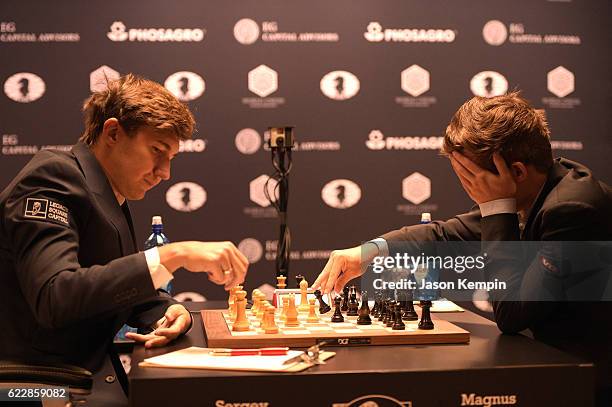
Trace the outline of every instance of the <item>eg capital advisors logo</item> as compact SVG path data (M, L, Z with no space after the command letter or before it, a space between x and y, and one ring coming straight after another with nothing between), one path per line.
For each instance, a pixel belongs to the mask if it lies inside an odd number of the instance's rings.
M504 23L498 20L490 20L485 24L483 28L482 33L484 39L489 45L498 46L502 45L506 40L508 36L508 31Z
M257 240L253 238L246 238L239 242L237 247L239 251L243 253L251 265L252 264L258 262L262 258L264 250L263 249L263 245Z
M236 23L234 27L233 32L235 39L240 43L244 45L249 45L254 43L258 40L260 33L259 25L254 20L247 18L243 18Z

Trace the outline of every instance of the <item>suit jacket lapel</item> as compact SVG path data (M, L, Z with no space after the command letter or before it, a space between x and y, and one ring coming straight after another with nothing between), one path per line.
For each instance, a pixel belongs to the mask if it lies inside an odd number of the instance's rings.
M85 176L88 185L92 193L96 195L97 201L100 205L117 231L117 233L121 248L121 257L135 252L136 248L133 231L131 224L131 217L129 223L124 212L118 202L107 177L97 159L85 144L79 142L72 148L72 152L77 159Z

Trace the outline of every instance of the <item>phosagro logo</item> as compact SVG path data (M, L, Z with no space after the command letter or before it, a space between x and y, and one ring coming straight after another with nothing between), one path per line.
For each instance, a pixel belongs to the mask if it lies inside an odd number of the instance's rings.
M7 96L14 101L22 103L27 103L32 102L42 97L46 89L46 85L42 78L35 74L27 72L20 72L22 73L17 73L9 77L4 84L4 91Z
M112 41L117 42L129 41L144 42L200 42L203 40L206 30L199 28L133 28L127 29L126 25L120 21L116 21L111 24L107 37Z
M467 394L463 393L461 395L461 406L481 406L488 407L500 405L515 405L517 402L517 395L507 395L487 396L483 396L477 395L474 393Z
M192 212L202 207L205 203L207 199L207 194L203 187L193 182L180 182L170 187L167 191L166 196L166 200L169 206L178 211L185 212Z
M383 133L380 130L376 129L369 132L368 139L365 143L367 148L371 150L434 150L438 150L442 147L443 137L436 136L422 137L415 136L385 137Z
M456 37L456 31L449 29L425 29L403 28L383 29L382 25L378 22L370 22L364 35L367 41L372 42L407 42L430 43L449 43L454 41Z
M349 99L356 95L360 88L360 83L358 78L350 72L344 71L334 71L325 75L320 82L320 87L323 94L331 99L338 100L344 100Z
M322 188L321 196L324 202L329 206L333 208L342 209L350 208L359 202L361 197L361 188L354 182L347 179L337 179L329 182Z
M205 81L201 76L193 72L185 71L180 71L169 76L163 85L181 101L186 102L196 99L204 93L205 89Z

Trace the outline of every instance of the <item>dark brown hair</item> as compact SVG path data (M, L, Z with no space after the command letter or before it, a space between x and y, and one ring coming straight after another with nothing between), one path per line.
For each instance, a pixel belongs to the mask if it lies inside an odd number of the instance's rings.
M551 166L553 161L550 140L550 132L543 110L534 109L518 92L512 92L506 95L488 98L482 97L474 97L463 104L454 115L446 130L442 151L444 155L456 150L460 151L466 150L477 164L482 167L495 172L495 168L492 158L494 152L499 152L505 160L508 165L517 161L526 164L531 164L540 172L546 173Z
M116 118L129 135L133 135L139 128L147 126L159 131L172 132L181 140L190 139L194 130L195 121L188 107L177 99L174 95L158 83L131 74L127 74L119 79L107 82L107 87L103 90L95 92L85 101L83 106L85 130L79 140L88 145L93 145L102 131L105 121L110 118Z

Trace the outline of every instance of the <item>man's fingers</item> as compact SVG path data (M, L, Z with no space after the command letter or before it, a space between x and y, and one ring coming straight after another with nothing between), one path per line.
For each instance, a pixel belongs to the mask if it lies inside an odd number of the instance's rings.
M501 155L497 152L493 154L493 161L498 172L501 177L507 177L511 176L510 170L509 169L505 161Z
M451 158L453 158L468 172L474 175L484 171L481 167L457 151L453 151Z
M462 177L471 181L471 180L475 179L475 175L472 173L465 167L456 159L452 156L451 156L450 160L454 171L459 177Z
M170 342L170 339L164 336L155 336L155 337L145 342L145 345L144 343L145 348L158 347L164 346Z
M349 273L341 273L334 286L335 293L336 292L341 292L343 288L343 287L353 278L347 274Z
M137 332L126 332L126 337L138 342L145 342L155 337L155 335L153 334L146 334L146 335L135 333Z
M339 276L342 271L342 266L344 262L342 256L334 256L332 265L330 270L328 279L325 285L324 293L329 293L334 287L335 283Z

